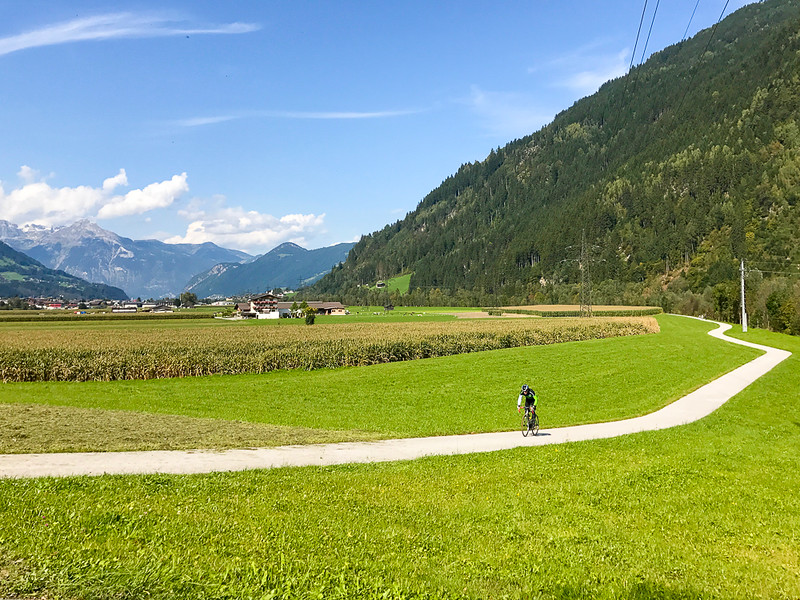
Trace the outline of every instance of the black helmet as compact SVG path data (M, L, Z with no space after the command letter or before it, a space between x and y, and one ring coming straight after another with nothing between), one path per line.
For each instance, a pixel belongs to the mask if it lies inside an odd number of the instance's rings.
M529 390L529 386L526 384L525 383L522 387L522 392L527 392Z

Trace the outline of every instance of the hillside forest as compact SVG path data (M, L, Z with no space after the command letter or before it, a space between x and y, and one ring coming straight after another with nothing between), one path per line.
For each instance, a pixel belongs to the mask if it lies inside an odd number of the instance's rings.
M746 300L751 325L800 335L800 4L790 0L770 0L744 7L712 28L659 52L625 76L605 83L595 95L581 99L536 133L491 151L485 160L463 165L427 196L405 218L363 237L340 265L307 292L352 304L465 305L491 306L579 302L581 278L591 280L591 301L606 304L650 304L668 311L739 321L739 261L745 260ZM375 281L411 273L409 293L374 289Z

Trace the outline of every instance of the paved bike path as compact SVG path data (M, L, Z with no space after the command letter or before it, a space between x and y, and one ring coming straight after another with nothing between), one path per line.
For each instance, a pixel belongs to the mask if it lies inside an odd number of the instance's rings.
M723 340L762 350L764 354L709 383L658 411L639 417L619 421L540 430L537 436L523 437L519 431L345 443L216 451L210 450L23 454L0 455L0 477L6 478L116 474L149 474L156 473L187 474L297 466L313 466L406 460L435 455L452 455L607 438L683 425L705 417L791 355L790 352L735 339L724 335L731 325L720 324L708 334Z

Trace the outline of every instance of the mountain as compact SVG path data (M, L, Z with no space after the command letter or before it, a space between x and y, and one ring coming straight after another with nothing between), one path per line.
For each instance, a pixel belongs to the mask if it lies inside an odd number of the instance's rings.
M185 291L194 293L200 298L214 296L228 296L251 292L260 292L277 287L294 288L312 283L330 271L331 267L345 260L354 243L341 243L333 246L311 250L304 249L296 244L288 242L280 245L269 252L248 263L223 263L195 276L186 286Z
M123 300L129 298L122 289L101 284L94 284L60 271L49 269L39 262L24 254L15 250L5 243L0 242L0 297L63 297L67 299L106 299Z
M212 243L196 244L168 244L155 240L131 240L106 230L87 220L82 220L68 226L53 228L38 226L19 227L6 221L0 221L0 240L38 260L50 268L61 269L73 275L95 282L121 287L134 297L151 298L178 296L190 276L221 262L238 262L251 259L250 255L239 251L224 249Z
M464 165L424 198L405 218L362 238L343 263L314 286L310 294L330 294L351 303L366 301L367 283L412 272L410 287L418 302L430 301L430 293L456 302L481 304L576 301L582 266L591 277L595 301L646 300L666 307L733 318L738 305L738 258L762 270L748 282L756 304L766 306L769 290L755 280L770 277L768 264L794 277L800 260L800 39L800 4L794 0L770 0L745 6L712 29L660 51L624 77L607 82L593 95L580 100L539 131L490 152L485 160ZM787 283L779 294L796 296L800 324L800 293ZM585 234L585 253L581 259L581 243Z

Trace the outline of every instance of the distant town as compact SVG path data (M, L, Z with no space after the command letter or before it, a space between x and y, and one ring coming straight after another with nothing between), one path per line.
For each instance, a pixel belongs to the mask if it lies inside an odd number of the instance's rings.
M193 293L182 293L180 297L154 300L135 299L124 301L105 299L77 300L58 297L0 298L0 310L17 310L60 311L87 314L98 312L118 314L135 313L172 313L179 309L184 310L199 307L216 307L226 312L229 318L238 319L261 319L300 318L310 313L322 315L345 315L350 314L346 307L339 302L319 301L304 301L300 302L289 300L295 293L290 290L271 290L263 294L221 299L207 299L199 300Z

